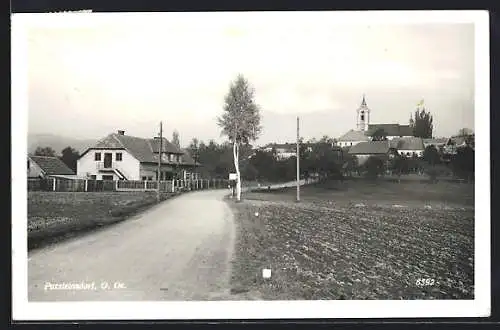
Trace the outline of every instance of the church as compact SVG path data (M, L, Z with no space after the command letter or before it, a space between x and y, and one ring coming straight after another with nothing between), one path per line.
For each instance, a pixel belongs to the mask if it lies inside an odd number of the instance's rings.
M361 142L371 141L374 134L383 130L389 141L395 138L412 137L413 133L412 127L410 125L390 124L370 124L370 114L371 110L368 108L364 94L360 107L357 110L357 122L356 129L352 129L337 139L337 146L342 147L350 147Z

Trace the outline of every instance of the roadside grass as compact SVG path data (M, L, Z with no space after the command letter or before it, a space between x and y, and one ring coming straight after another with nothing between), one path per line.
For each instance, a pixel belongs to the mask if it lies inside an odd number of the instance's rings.
M157 203L157 196L155 192L28 192L28 250L38 248L56 242L99 228L121 221ZM165 200L174 196L176 194L162 194L161 199Z
M318 184L301 188L301 203L295 203L295 188L271 192L245 193L241 203L228 202L235 214L238 235L232 267L232 291L235 295L246 293L268 300L295 299L301 300L336 299L473 299L474 227L474 202L473 185L447 183L425 184L348 182L343 183ZM271 268L272 276L269 280L262 279L262 268ZM426 286L417 285L417 279L432 279L435 284Z

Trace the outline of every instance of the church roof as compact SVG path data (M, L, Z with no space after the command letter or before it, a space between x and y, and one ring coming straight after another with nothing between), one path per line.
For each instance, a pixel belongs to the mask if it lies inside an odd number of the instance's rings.
M372 136L376 131L380 129L384 130L387 135L390 136L413 136L413 132L412 128L408 125L390 124L369 124L369 126L366 134L370 136Z
M369 139L364 133L364 132L352 129L346 133L339 138L338 141L368 141Z

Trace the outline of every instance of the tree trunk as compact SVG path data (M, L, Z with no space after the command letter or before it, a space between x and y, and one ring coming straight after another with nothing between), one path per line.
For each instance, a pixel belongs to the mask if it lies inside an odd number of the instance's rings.
M236 200L239 201L241 200L241 182L240 178L239 161L239 147L237 142L235 141L233 145L233 151L234 163L237 176L236 185Z

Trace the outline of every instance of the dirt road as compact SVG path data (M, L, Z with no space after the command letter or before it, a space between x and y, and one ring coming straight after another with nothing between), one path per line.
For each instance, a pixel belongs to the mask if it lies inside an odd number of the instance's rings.
M28 301L66 301L85 300L95 301L192 300L211 300L226 299L229 295L230 264L235 234L232 213L222 198L228 194L228 190L192 192L164 202L137 216L114 226L72 240L31 252L28 256Z

